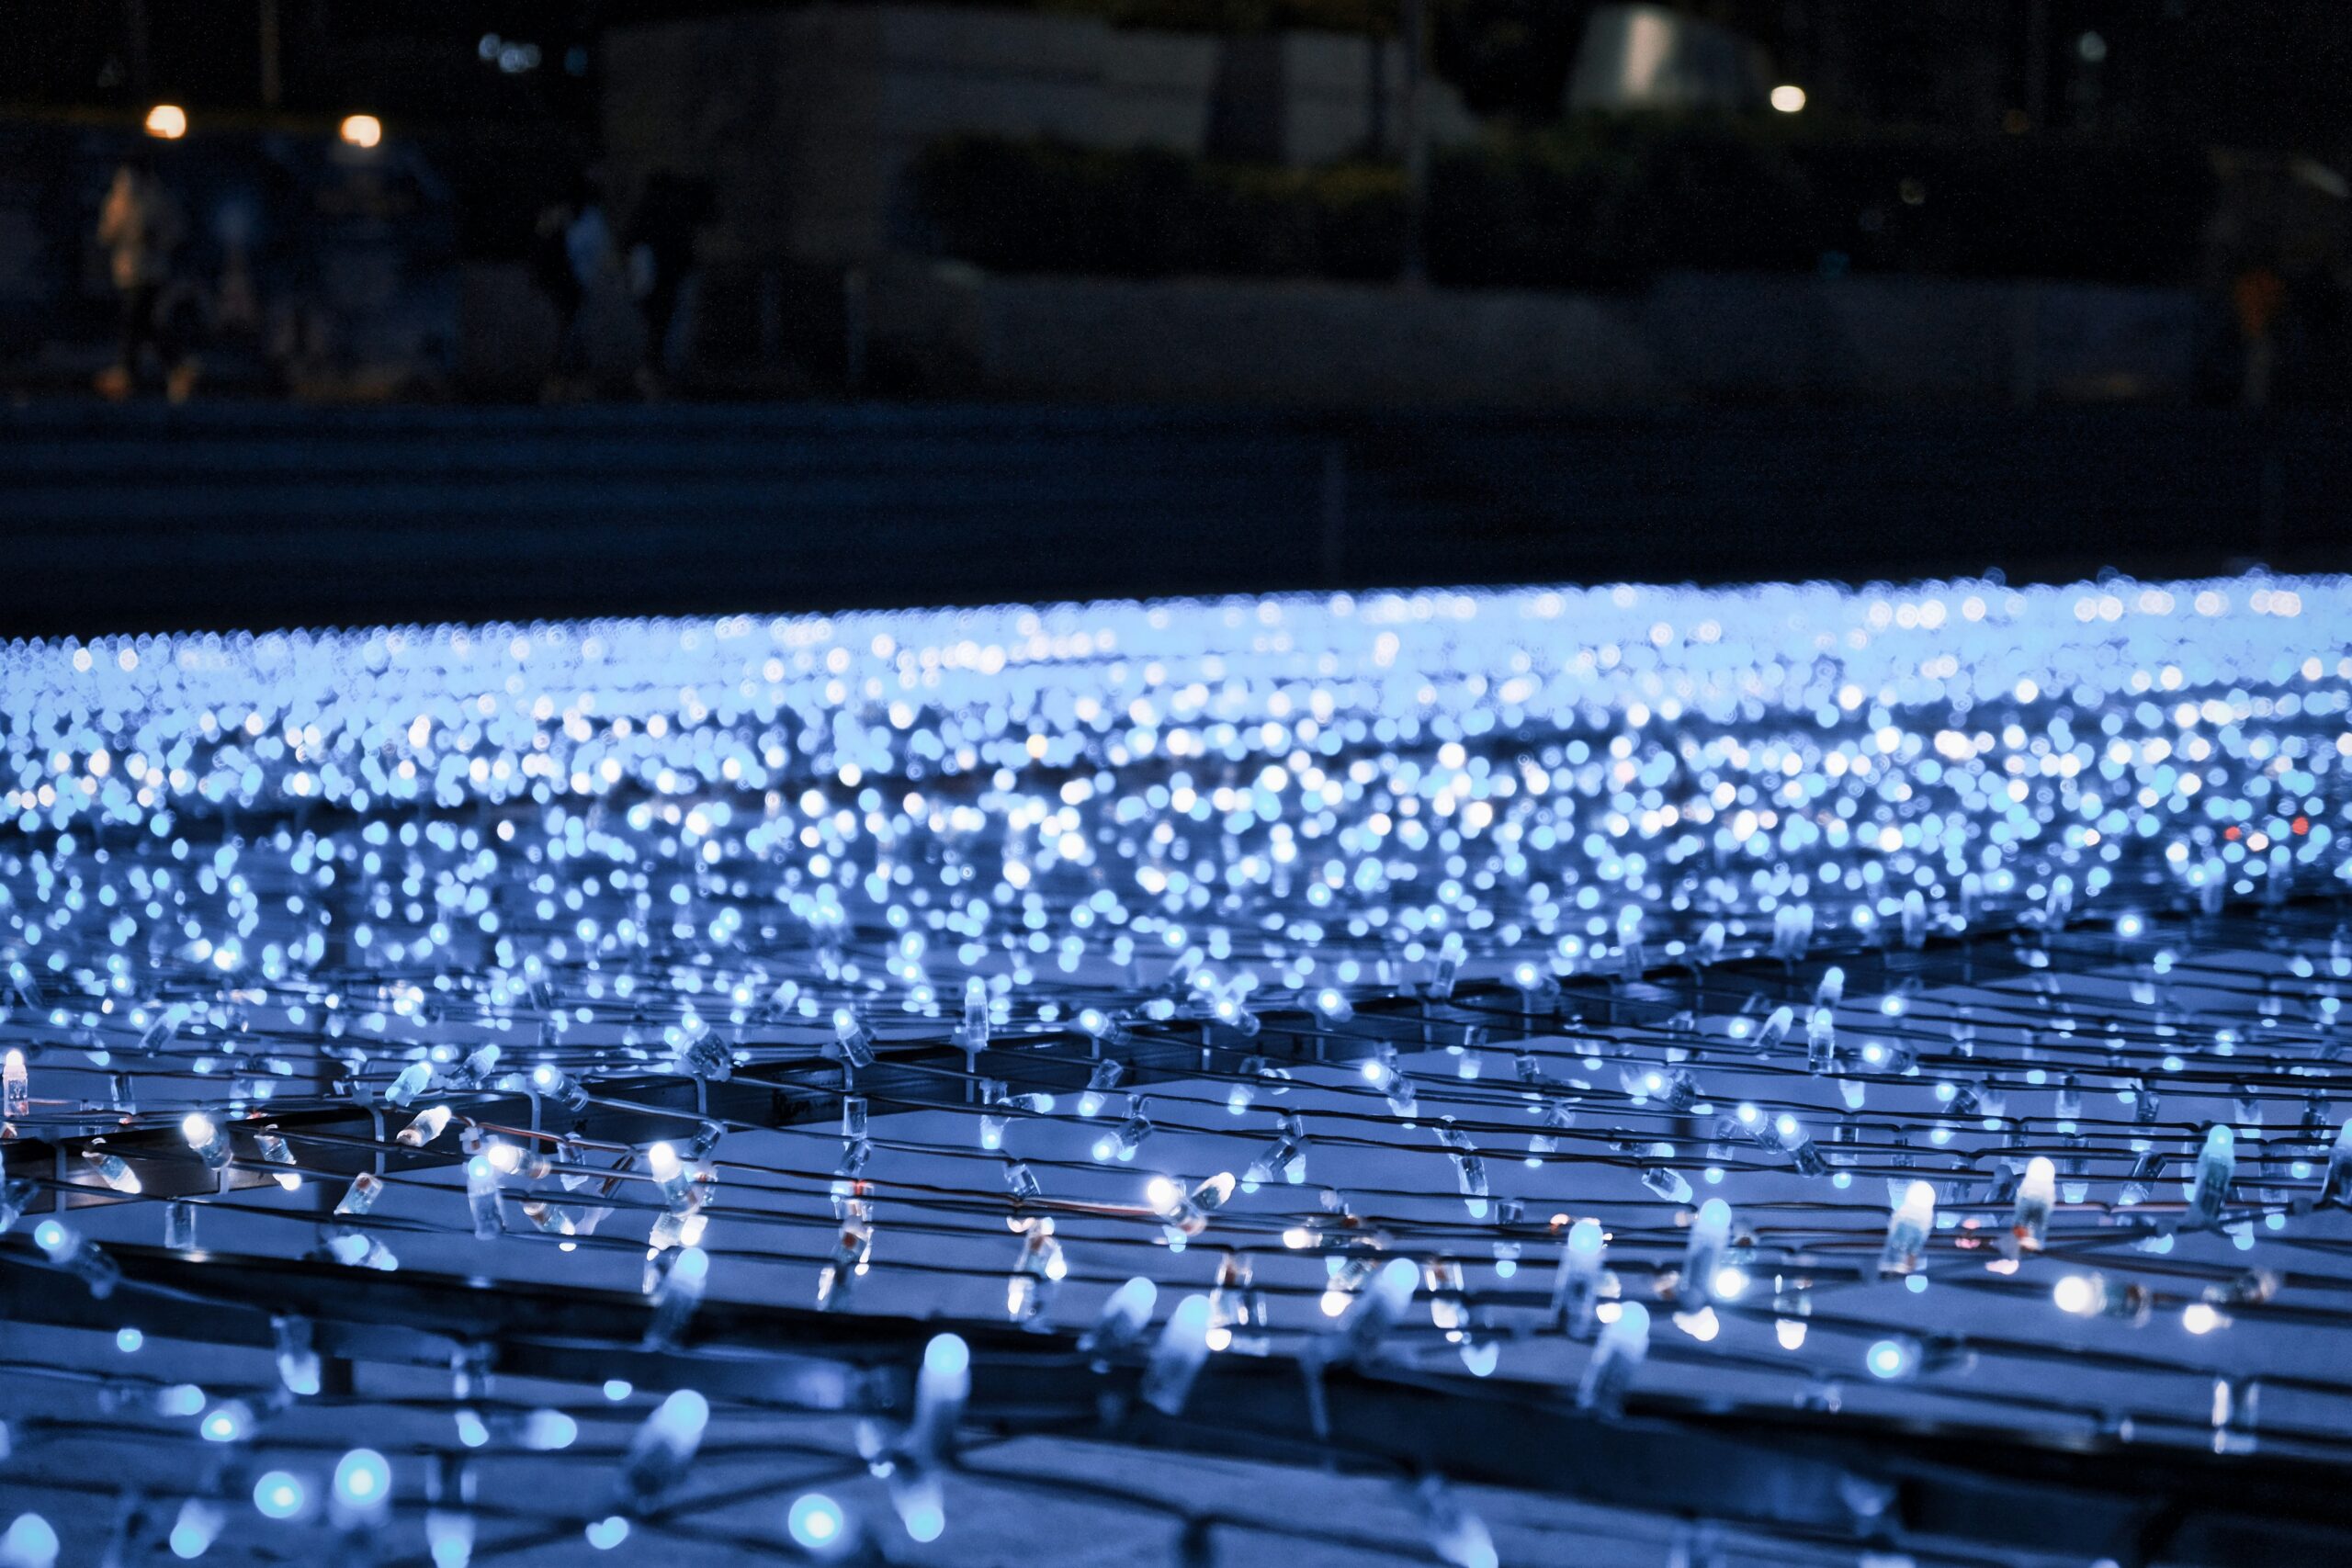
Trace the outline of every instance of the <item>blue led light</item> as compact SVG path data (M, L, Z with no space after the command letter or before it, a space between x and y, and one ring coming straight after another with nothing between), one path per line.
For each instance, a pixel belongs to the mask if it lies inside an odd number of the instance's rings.
M839 1546L846 1527L845 1517L839 1505L824 1495L812 1493L799 1496L790 1506L787 1517L787 1526L793 1540L804 1549L820 1551L831 1550Z
M541 1408L533 1412L525 1419L522 1434L523 1446L536 1450L550 1451L567 1449L578 1438L578 1422L563 1411Z
M272 1470L260 1476L254 1483L252 1495L254 1506L265 1517L276 1520L288 1520L298 1517L305 1511L309 1502L308 1490L300 1477L282 1470Z
M667 1396L648 1419L648 1429L673 1447L690 1449L698 1442L709 1418L709 1405L707 1398L695 1389L677 1390Z
M1916 1367L1917 1351L1905 1340L1883 1339L1870 1346L1865 1356L1865 1368L1876 1378L1892 1381L1905 1377Z
M252 1425L252 1413L243 1401L225 1401L206 1413L198 1424L199 1434L207 1440L217 1444L239 1441L250 1432Z
M944 1511L935 1504L924 1502L909 1508L903 1517L904 1528L910 1538L921 1544L936 1540L944 1532L945 1523Z
M183 1501L168 1537L168 1545L174 1555L184 1561L191 1561L202 1557L216 1540L225 1522L224 1515L218 1506L203 1498L190 1497Z
M381 1508L390 1495L391 1477L390 1466L383 1455L372 1450L359 1449L347 1452L338 1463L334 1475L334 1497L345 1506L361 1509Z
M62 1546L55 1530L40 1514L28 1512L16 1517L5 1533L0 1531L0 1561L28 1568L52 1568Z

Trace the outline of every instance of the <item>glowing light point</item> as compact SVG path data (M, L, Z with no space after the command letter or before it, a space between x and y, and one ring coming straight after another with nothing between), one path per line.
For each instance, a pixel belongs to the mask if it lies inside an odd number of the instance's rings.
M15 1568L53 1568L62 1546L55 1530L40 1514L27 1512L17 1517L5 1533L0 1533L0 1562Z
M273 1470L263 1474L255 1483L252 1495L255 1509L266 1518L281 1521L295 1518L308 1506L308 1491L303 1482L290 1472Z
M837 1548L841 1543L847 1523L841 1506L831 1498L821 1494L810 1493L797 1499L790 1506L787 1517L787 1528L794 1541L806 1550L823 1551Z
M1865 1368L1871 1375L1883 1381L1897 1381L1907 1377L1918 1369L1919 1352L1917 1346L1909 1340L1888 1338L1874 1342L1865 1353Z

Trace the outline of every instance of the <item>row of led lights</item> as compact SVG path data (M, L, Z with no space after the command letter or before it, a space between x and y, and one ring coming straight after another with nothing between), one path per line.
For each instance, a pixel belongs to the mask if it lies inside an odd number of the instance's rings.
M892 1478L892 1503L908 1535L920 1544L938 1540L946 1524L935 1472L948 1448L969 1387L970 1350L960 1336L935 1335L925 1348L907 1449L870 1462L876 1474ZM696 1390L674 1390L647 1416L624 1463L621 1506L640 1509L674 1487L700 1445L711 1414L708 1400ZM395 1494L391 1464L379 1450L358 1447L336 1463L324 1501L326 1521L349 1536L372 1533L388 1520ZM813 1557L838 1558L858 1548L863 1531L839 1504L820 1493L799 1496L786 1511L785 1527L797 1545ZM250 1495L254 1511L273 1522L306 1522L321 1512L310 1479L294 1471L272 1468L256 1478ZM53 1568L61 1547L55 1529L40 1514L27 1512L0 1535L0 1568ZM168 1540L175 1557L190 1561L206 1555L227 1524L227 1510L213 1497L184 1499ZM427 1506L425 1530L435 1568L465 1568L473 1556L475 1521L467 1511ZM208 1413L200 1429L209 1441L240 1441L249 1431L250 1411L233 1400ZM609 1551L626 1541L633 1529L627 1514L616 1510L583 1525L583 1537L595 1551ZM526 1444L540 1449L569 1447L578 1425L559 1412L548 1412L566 1427L555 1440ZM127 1328L117 1335L118 1348L132 1353L144 1340L138 1331ZM604 1385L606 1398L627 1398L634 1390L616 1379ZM181 1385L166 1393L203 1399L195 1385ZM1205 1325L1205 1298L1197 1298L1196 1326ZM901 1474L900 1459L920 1462L912 1475ZM315 1380L295 1392L316 1393Z
M148 135L160 140L177 141L186 136L190 129L189 116L184 106L161 102L150 108L143 120L143 128ZM378 117L367 114L353 114L343 118L338 128L339 138L346 145L364 150L376 148L383 139L383 125Z
M804 1551L821 1557L844 1553L854 1540L843 1506L826 1495L812 1492L797 1498L786 1511L786 1528L794 1542ZM360 1449L345 1457L334 1475L334 1506L347 1513L380 1511L380 1500L389 1495L390 1471L381 1454ZM0 1561L14 1568L53 1568L62 1547L54 1528L39 1513L18 1515L0 1539ZM227 1523L225 1511L213 1502L191 1497L184 1501L167 1540L175 1556L187 1562L207 1554ZM310 1487L300 1475L275 1469L259 1477L253 1490L254 1507L273 1521L298 1521L311 1510ZM471 1522L455 1515L435 1515L440 1527L427 1529L437 1568L457 1568L471 1560ZM584 1526L583 1537L595 1550L609 1551L622 1544L630 1533L629 1520L616 1513Z
M345 1529L377 1527L388 1515L393 1494L391 1465L379 1451L361 1447L344 1455L334 1471L327 1501L328 1518ZM845 1556L858 1545L859 1532L842 1506L825 1494L813 1492L799 1495L786 1510L786 1529L797 1548L821 1560ZM277 1522L304 1521L315 1512L311 1483L294 1472L275 1468L260 1475L251 1491L254 1508L264 1517ZM38 1512L19 1515L0 1537L0 1561L14 1568L53 1568L62 1547L54 1528ZM186 1498L168 1538L174 1555L194 1561L208 1553L227 1523L226 1511L211 1499ZM468 1515L433 1508L425 1522L435 1568L463 1568L472 1558L474 1526ZM1893 1382L1927 1370L1919 1343L1905 1337L1878 1341L1865 1354L1865 1366L1873 1376ZM594 1550L608 1551L620 1546L631 1533L630 1520L617 1512L585 1524L582 1536ZM2055 1292L2062 1308L2073 1314L2096 1310L2096 1304L2076 1298L2098 1289L2091 1278L2069 1275ZM1626 1319L1637 1337L1646 1338L1647 1313L1639 1303L1610 1303L1599 1314L1609 1324ZM936 1540L945 1520L933 1506L909 1514L904 1522L914 1540ZM657 1422L674 1405L691 1406L680 1418L697 1431L707 1415L702 1397L688 1391L671 1396ZM926 1364L942 1359L943 1349L961 1366L963 1343L949 1335L927 1352ZM2191 1332L2204 1332L2215 1324L2190 1325Z
M326 1500L327 1518L341 1529L373 1529L388 1517L393 1495L392 1467L382 1453L364 1447L345 1453L334 1468ZM799 1496L786 1509L785 1527L797 1547L819 1559L845 1555L857 1545L858 1531L844 1506L825 1494L812 1492ZM305 1522L318 1511L311 1480L295 1472L274 1468L258 1476L251 1491L252 1506L264 1519L285 1523ZM40 1513L18 1515L0 1536L0 1563L9 1568L53 1568L62 1547L55 1529ZM167 1540L175 1557L190 1562L206 1556L228 1524L228 1511L215 1499L192 1497L183 1500ZM472 1517L459 1511L430 1508L425 1521L428 1543L436 1568L464 1568L472 1559L474 1532ZM616 1513L586 1523L582 1537L596 1551L611 1551L632 1533L629 1519ZM918 1541L937 1539L944 1517L934 1510L909 1517L906 1527Z

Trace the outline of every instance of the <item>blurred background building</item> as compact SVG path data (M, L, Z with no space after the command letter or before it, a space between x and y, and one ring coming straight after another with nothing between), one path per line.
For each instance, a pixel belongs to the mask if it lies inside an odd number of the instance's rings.
M0 72L0 380L26 394L88 391L124 354L99 212L116 166L144 148L187 220L170 254L165 353L189 361L179 391L343 399L868 395L1595 407L1733 402L2335 402L2352 382L2344 213L2352 136L2327 87L2352 51L2352 10L2326 0L1719 0L1631 5L1561 0L1016 0L952 5L532 0L351 6L319 0L50 0L20 9Z

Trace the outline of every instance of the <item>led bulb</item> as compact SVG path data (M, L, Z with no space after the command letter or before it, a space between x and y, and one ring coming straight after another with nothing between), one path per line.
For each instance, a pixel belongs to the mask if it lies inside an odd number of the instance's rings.
M277 1522L300 1517L310 1507L310 1495L306 1483L294 1473L282 1470L272 1470L262 1474L254 1483L252 1495L255 1509L266 1518Z
M1935 1223L1935 1189L1925 1180L1913 1180L1905 1187L1903 1197L1890 1218L1877 1269L1881 1277L1909 1274L1920 1267L1924 1251Z
M25 1055L21 1049L11 1047L0 1055L0 1120L11 1124L26 1123L30 1115L29 1077Z
M339 1461L334 1473L331 1495L336 1520L346 1528L367 1521L379 1520L388 1514L392 1497L392 1473L385 1456L372 1450L363 1448L351 1450Z
M834 1054L851 1066L861 1068L871 1066L876 1059L872 1035L852 1009L844 1007L836 1010L833 1015Z
M1720 1199L1711 1199L1702 1205L1690 1224L1677 1285L1677 1300L1683 1311L1696 1313L1709 1305L1711 1287L1720 1269L1722 1256L1729 1241L1733 1217L1729 1204Z
M1170 1317L1151 1352L1138 1395L1144 1402L1171 1417L1182 1415L1193 1381L1207 1357L1211 1303L1207 1295L1193 1294L1185 1296Z
M2096 1275L2070 1274L2061 1278L2052 1289L2052 1300L2060 1310L2074 1315L2092 1315L2102 1310L2107 1296L2102 1283Z
M2234 1174L2234 1132L2229 1124L2217 1122L2210 1129L2199 1154L2188 1193L2188 1212L2184 1223L2194 1228L2217 1226L2226 1204Z
M1919 1366L1920 1351L1916 1341L1898 1337L1877 1340L1866 1351L1864 1360L1866 1369L1872 1376L1884 1381L1902 1381L1913 1375Z
M1641 1303L1628 1301L1616 1303L1617 1311L1601 1323L1594 1349L1580 1380L1577 1395L1578 1406L1613 1416L1622 1409L1623 1399L1649 1348L1650 1314Z
M695 1390L683 1389L673 1392L645 1419L635 1435L624 1461L621 1484L623 1495L640 1510L652 1506L684 1473L700 1445L710 1415L708 1401Z
M852 1546L848 1518L840 1505L823 1494L811 1493L794 1500L787 1512L787 1530L796 1546L820 1557L839 1556Z
M168 1545L174 1555L185 1562L201 1558L216 1540L226 1522L226 1513L216 1504L203 1498L190 1497L183 1500L168 1537Z
M2021 1252L2040 1252L2044 1245L2048 1222L2056 1199L2056 1168L2049 1158L2037 1156L2028 1161L2016 1195L2007 1252L2012 1258Z

